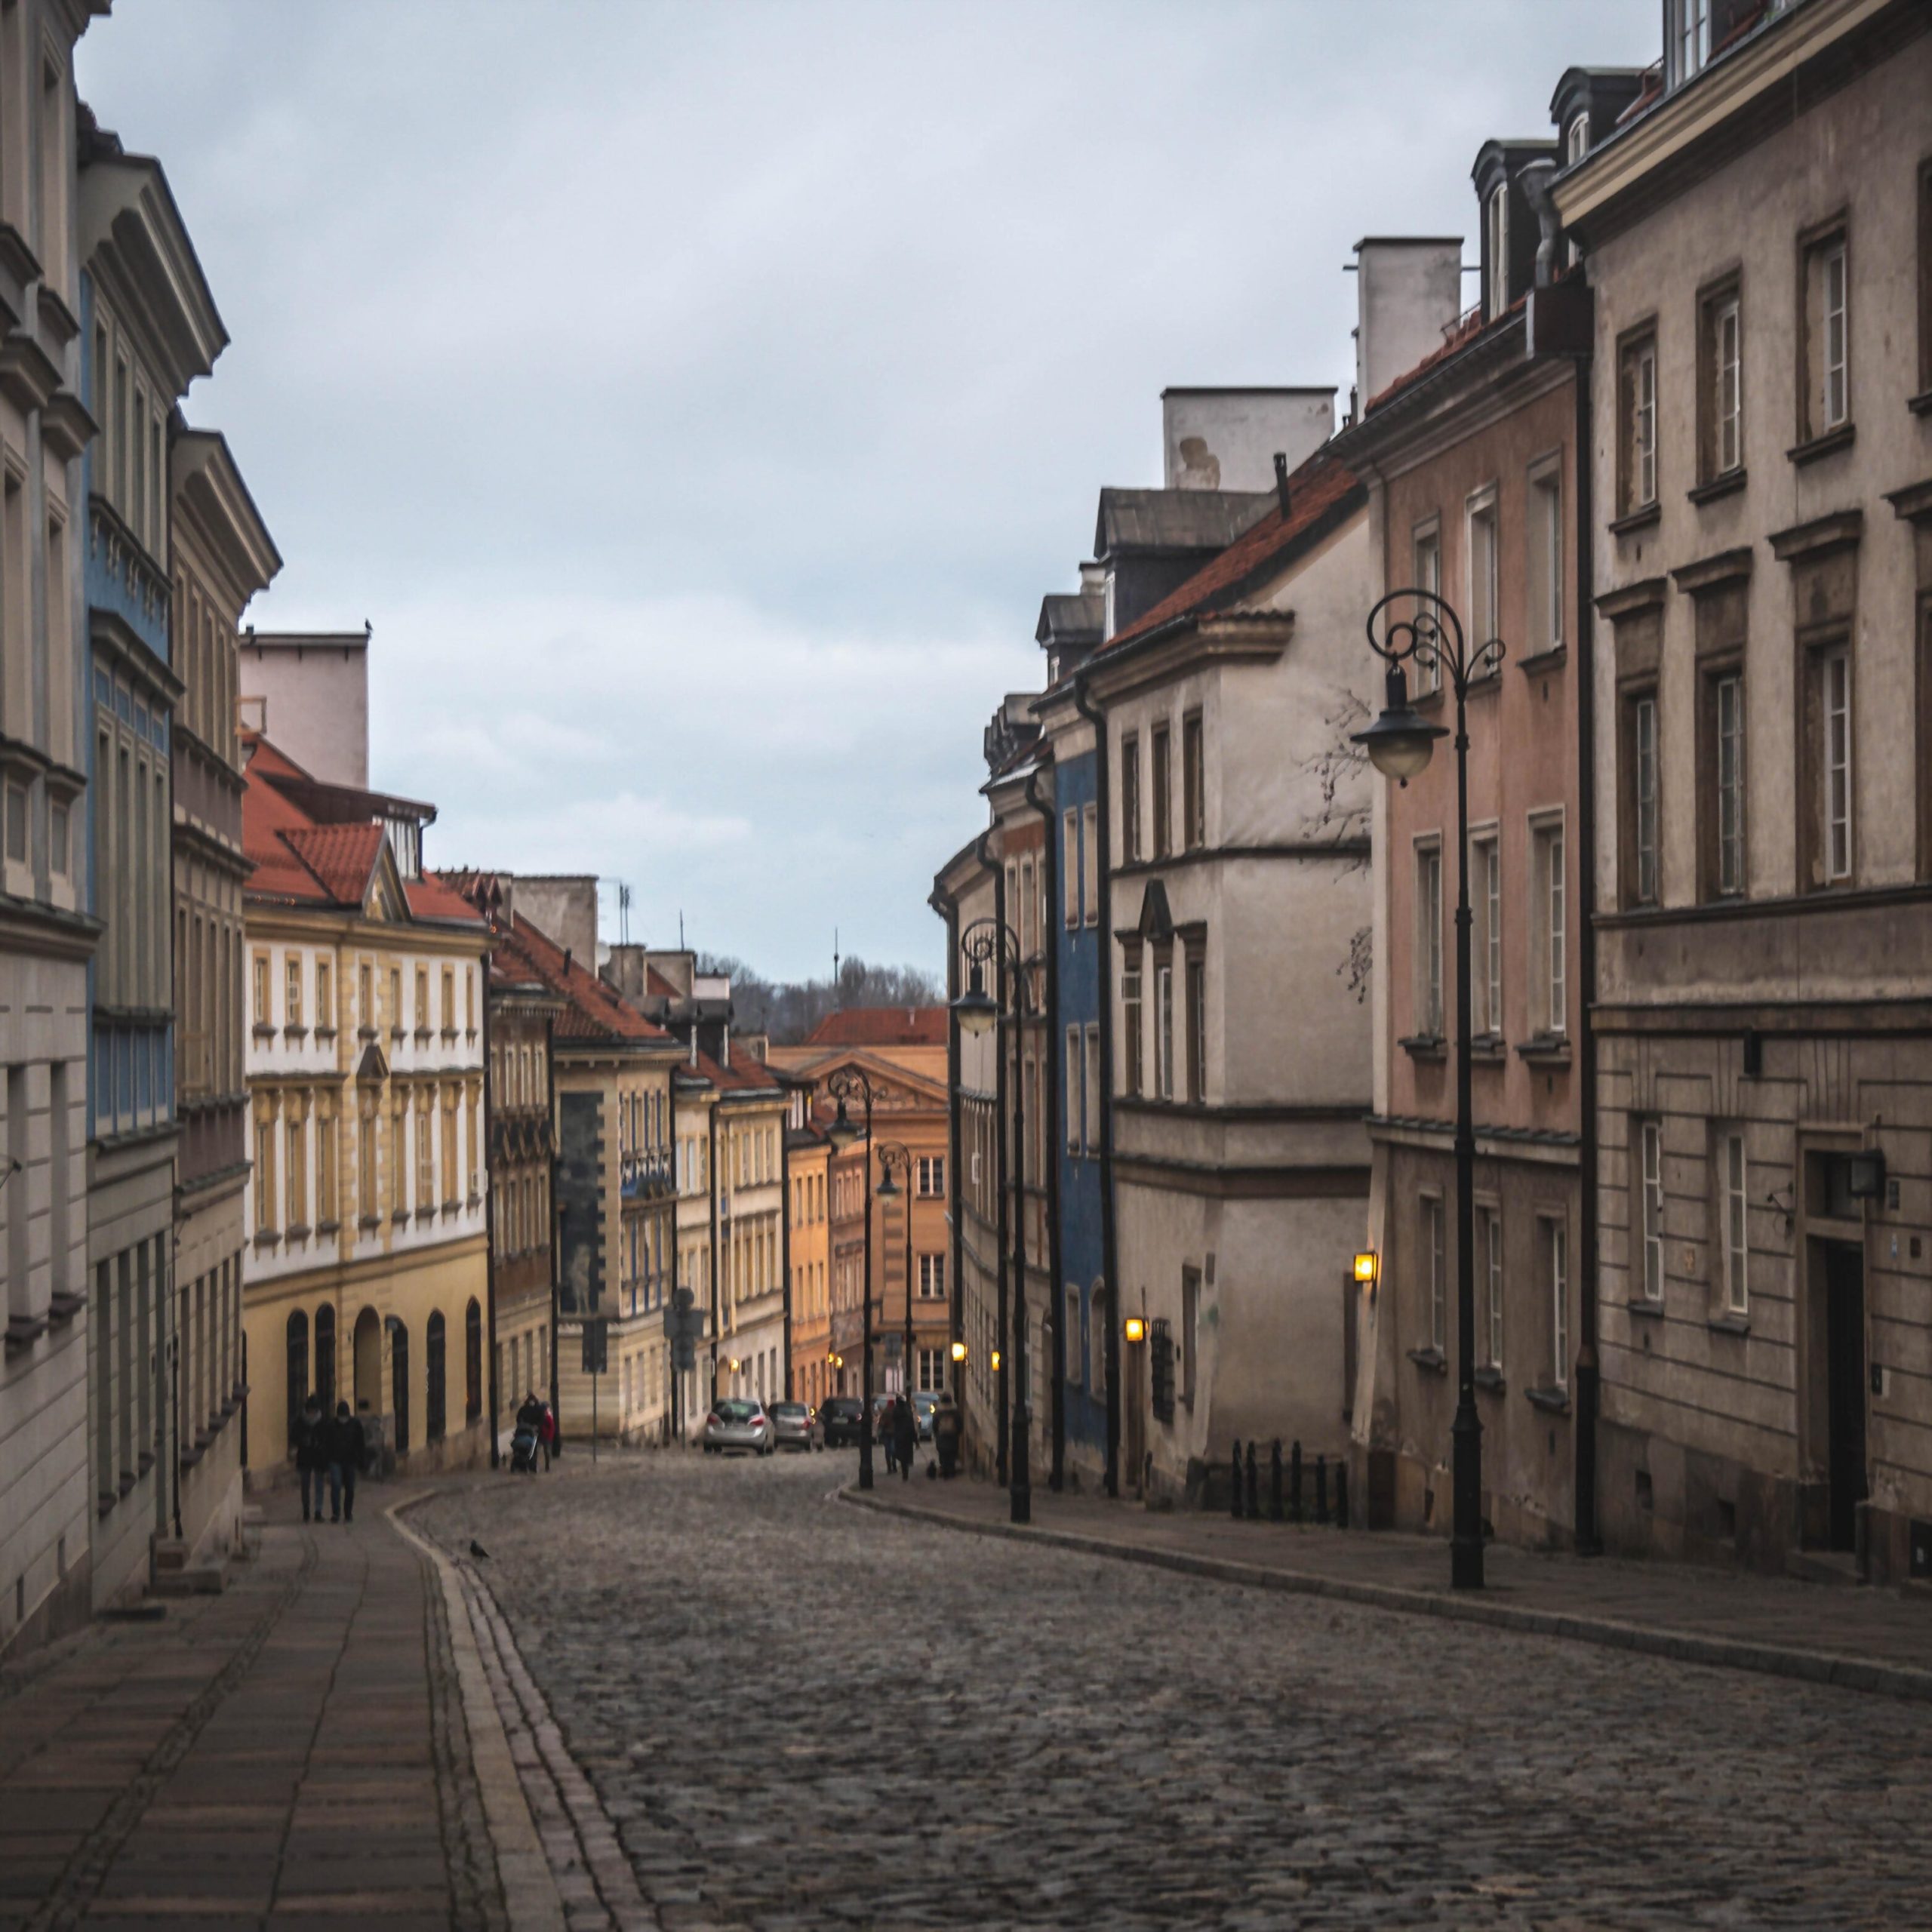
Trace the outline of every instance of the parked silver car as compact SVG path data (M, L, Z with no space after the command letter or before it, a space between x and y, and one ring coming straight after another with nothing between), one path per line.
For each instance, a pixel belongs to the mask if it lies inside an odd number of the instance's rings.
M784 1401L771 1404L767 1412L773 1425L777 1446L783 1448L795 1448L807 1451L822 1451L825 1446L823 1428L816 1411L802 1402Z
M700 1440L707 1454L740 1450L762 1457L774 1453L777 1433L772 1421L761 1403L746 1398L721 1398L713 1404L704 1424Z

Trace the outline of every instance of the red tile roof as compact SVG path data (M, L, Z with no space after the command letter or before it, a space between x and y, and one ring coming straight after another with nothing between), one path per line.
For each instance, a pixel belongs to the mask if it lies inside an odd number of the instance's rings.
M727 1067L700 1049L694 1057L688 1056L687 1068L703 1075L721 1092L756 1091L768 1092L775 1097L782 1092L781 1086L769 1067L749 1054L740 1054Z
M1290 475L1290 506L1285 518L1278 506L1159 603L1117 633L1088 662L1105 663L1111 654L1180 618L1205 613L1233 600L1257 574L1287 551L1321 521L1363 491L1351 471L1319 451Z
M332 825L286 829L281 835L320 884L328 897L339 904L362 904L382 848L384 834L380 823Z
M647 968L647 991L651 996L673 998L681 997L676 987L654 965Z
M491 926L506 964L525 978L540 980L566 1001L565 1011L555 1023L555 1036L561 1040L668 1042L671 1035L631 1008L592 970L570 955L523 915L518 912L510 922L497 921Z
M875 1008L843 1009L828 1015L814 1029L803 1044L811 1046L875 1046L946 1045L948 1039L947 1010L943 1005L916 1008Z

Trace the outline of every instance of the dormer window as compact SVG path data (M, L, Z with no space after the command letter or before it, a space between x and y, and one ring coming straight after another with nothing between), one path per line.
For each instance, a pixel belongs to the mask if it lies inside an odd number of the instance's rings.
M1509 260L1508 183L1500 181L1490 192L1485 214L1486 263L1487 283L1485 320L1494 320L1509 306Z
M1565 158L1567 164L1573 164L1585 157L1589 152L1590 131L1589 115L1586 112L1579 113L1571 122L1565 134Z
M1700 72L1709 62L1712 46L1712 0L1668 0L1672 24L1670 45L1674 66L1672 84L1680 85Z

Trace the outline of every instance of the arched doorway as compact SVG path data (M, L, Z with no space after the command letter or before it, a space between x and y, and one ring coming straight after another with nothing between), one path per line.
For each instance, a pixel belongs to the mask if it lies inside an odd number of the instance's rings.
M381 1372L381 1321L374 1309L365 1306L357 1314L353 1333L353 1403L358 1413L377 1414L383 1407Z
M336 1312L332 1304L324 1304L316 1309L314 1318L314 1386L325 1417L333 1415L336 1403L337 1343Z
M432 1443L442 1439L446 1434L445 1321L441 1311L432 1312L426 1324L426 1440Z
M407 1452L410 1446L409 1420L409 1400L410 1383L408 1334L406 1326L397 1319L391 1333L391 1407L394 1420L394 1451L398 1458Z
M306 1310L292 1310L287 1319L285 1334L286 1394L285 1407L285 1432L289 1447L294 1447L297 1424L309 1390L309 1324Z
M481 1417L484 1404L483 1375L483 1314L479 1302L472 1297L468 1303L466 1314L466 1422L473 1423Z

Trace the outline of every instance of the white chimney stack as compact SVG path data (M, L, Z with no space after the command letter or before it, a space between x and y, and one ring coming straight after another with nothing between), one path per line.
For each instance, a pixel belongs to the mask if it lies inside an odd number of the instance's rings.
M1357 417L1373 398L1444 343L1445 336L1462 312L1461 280L1462 238L1367 237L1355 245L1359 316L1356 334Z

